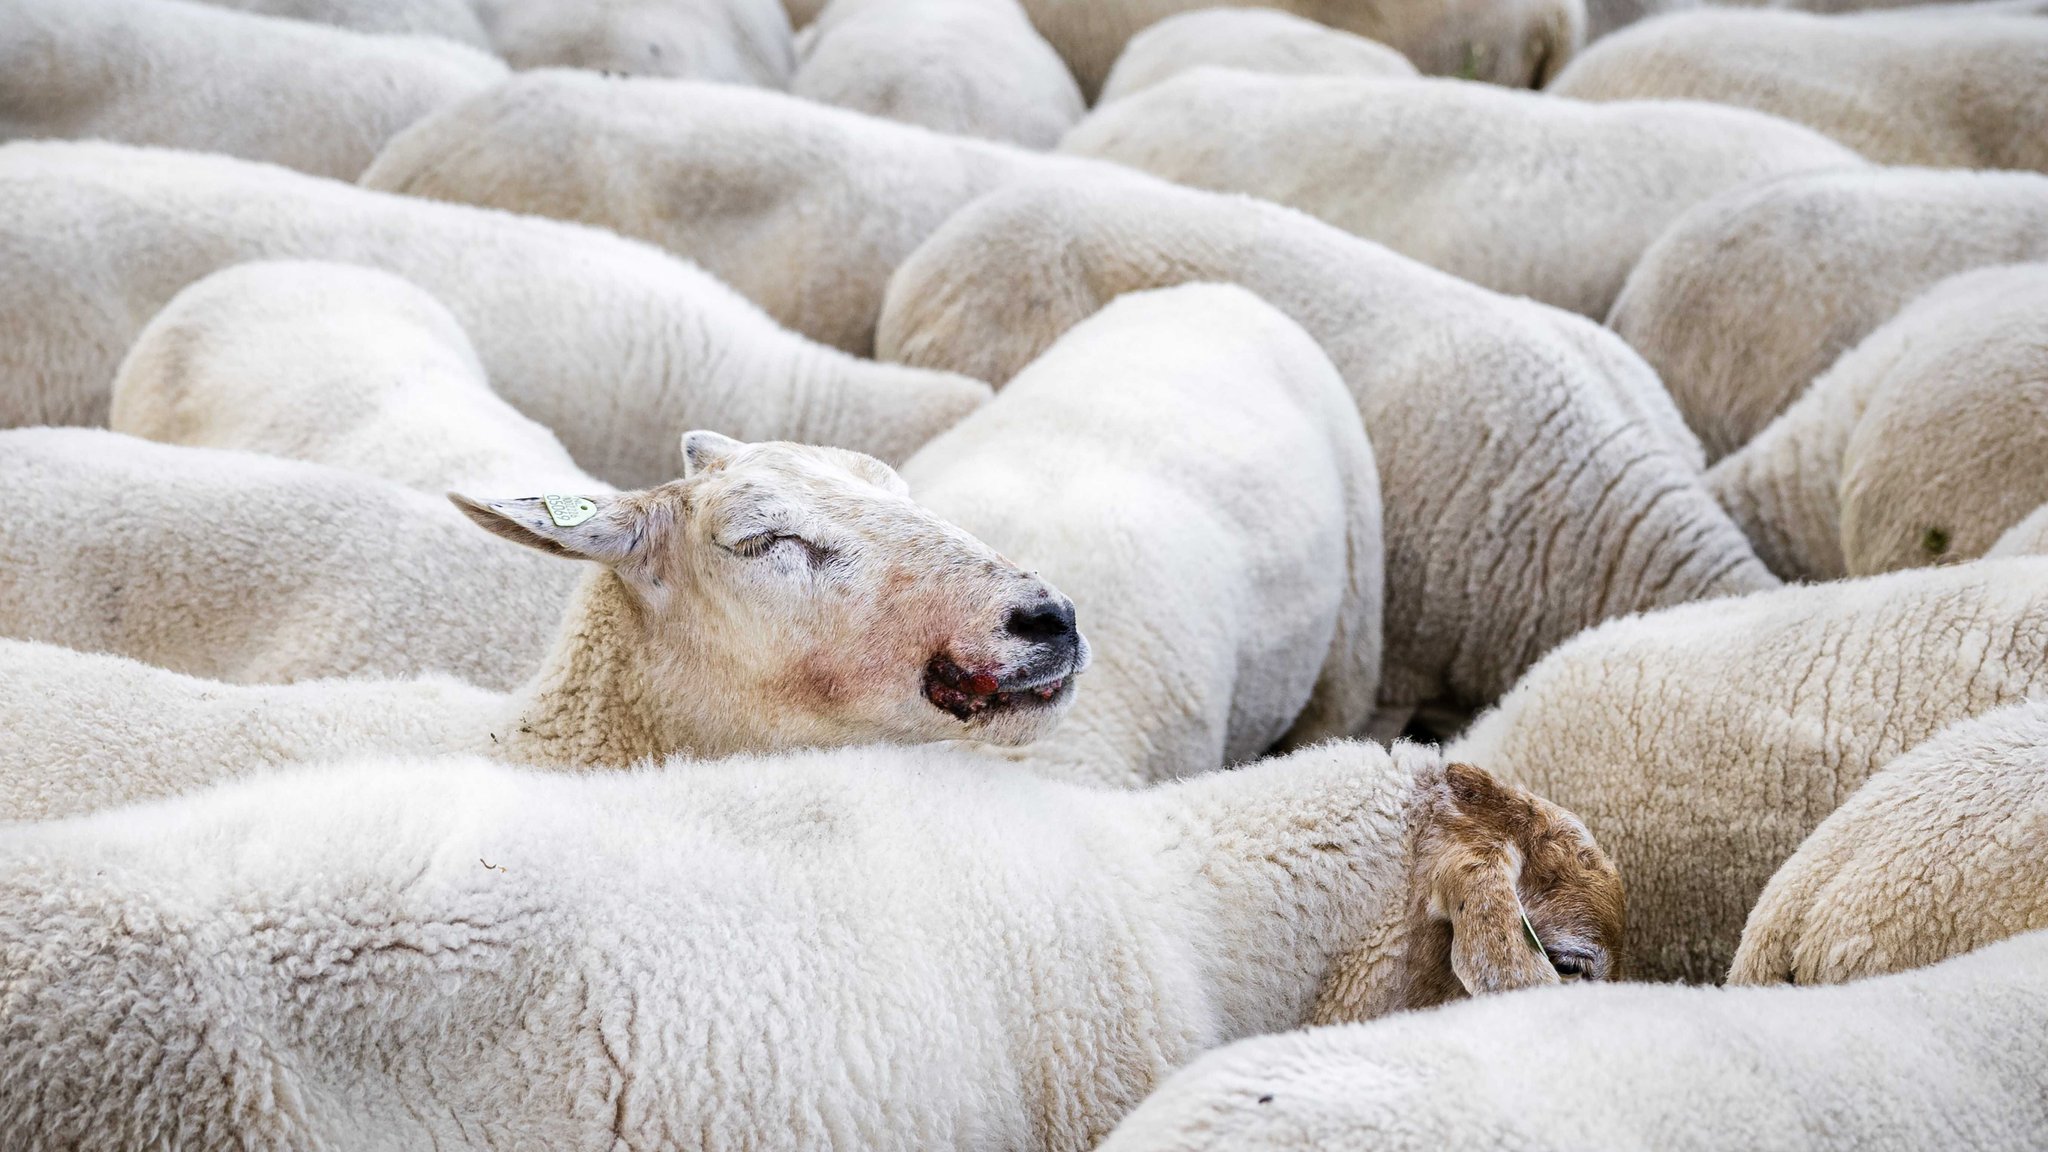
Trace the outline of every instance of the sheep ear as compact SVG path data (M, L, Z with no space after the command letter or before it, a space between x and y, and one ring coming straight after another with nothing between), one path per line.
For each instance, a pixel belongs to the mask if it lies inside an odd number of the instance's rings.
M1467 992L1476 995L1560 982L1526 916L1516 886L1521 860L1514 833L1525 814L1526 802L1471 765L1451 764L1444 773L1451 807L1438 822L1430 894L1430 912L1452 925L1451 968Z
M595 561L616 566L640 556L650 535L644 512L635 503L617 495L583 496L558 495L485 501L450 492L448 499L478 525L507 540L554 555Z
M686 432L681 439L681 448L684 464L683 478L688 478L723 462L746 445L742 442L713 431L699 429Z

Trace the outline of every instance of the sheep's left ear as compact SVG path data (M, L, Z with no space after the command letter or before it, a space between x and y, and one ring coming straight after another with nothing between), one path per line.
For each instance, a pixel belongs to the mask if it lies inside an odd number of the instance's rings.
M631 499L635 494L584 496L561 495L481 501L452 491L448 496L452 503L482 527L501 537L550 554L620 566L644 555L654 535L644 501Z
M1451 968L1467 992L1476 995L1560 982L1526 916L1516 887L1521 861L1516 832L1530 816L1528 801L1470 764L1451 764L1444 771L1448 806L1432 828L1429 912L1451 923Z
M681 449L684 465L683 478L688 478L727 460L746 445L742 442L713 431L699 429L686 432L681 439Z

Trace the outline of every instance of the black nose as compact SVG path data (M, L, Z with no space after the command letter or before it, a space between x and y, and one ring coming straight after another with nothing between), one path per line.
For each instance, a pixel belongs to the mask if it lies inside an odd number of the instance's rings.
M1013 609L1007 621L1007 631L1020 638L1039 643L1055 643L1071 640L1076 634L1075 611L1072 603L1064 597L1050 597L1030 606Z

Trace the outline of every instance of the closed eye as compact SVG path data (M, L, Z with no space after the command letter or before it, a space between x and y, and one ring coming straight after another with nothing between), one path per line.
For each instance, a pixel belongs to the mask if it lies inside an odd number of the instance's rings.
M786 543L792 543L802 548L809 563L815 567L831 560L835 554L833 550L816 544L798 535L787 533L763 532L744 538L727 546L727 550L738 556L751 559L767 556L776 546Z
M1591 958L1571 953L1545 953L1552 967L1563 980L1589 979L1593 977L1594 967Z

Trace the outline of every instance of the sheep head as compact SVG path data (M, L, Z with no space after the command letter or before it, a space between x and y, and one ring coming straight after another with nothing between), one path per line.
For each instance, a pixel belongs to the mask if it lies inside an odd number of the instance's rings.
M1313 1023L1351 1022L1394 1010L1426 1007L1462 997L1565 982L1619 978L1623 961L1624 893L1619 873L1577 816L1468 764L1453 763L1424 784L1415 834L1411 908L1400 933L1408 945L1397 959L1382 948L1364 947L1338 961L1313 1012Z
M972 536L911 501L902 479L884 463L856 452L778 442L747 444L701 430L683 437L684 476L654 489L606 495L479 501L451 494L458 507L492 532L533 548L606 564L626 592L628 649L639 666L638 709L693 735L677 744L706 756L767 748L960 739L1019 745L1049 733L1072 702L1075 679L1090 659L1069 599Z

